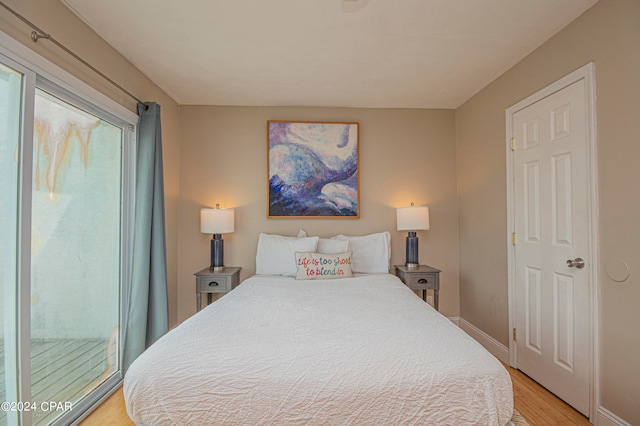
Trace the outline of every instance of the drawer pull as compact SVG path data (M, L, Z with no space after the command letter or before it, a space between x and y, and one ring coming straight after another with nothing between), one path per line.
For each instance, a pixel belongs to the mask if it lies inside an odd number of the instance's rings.
M424 284L428 283L427 279L421 278L423 279L419 279L418 282L420 284Z
M214 281L212 283L211 281L208 285L211 287L219 286L219 283Z

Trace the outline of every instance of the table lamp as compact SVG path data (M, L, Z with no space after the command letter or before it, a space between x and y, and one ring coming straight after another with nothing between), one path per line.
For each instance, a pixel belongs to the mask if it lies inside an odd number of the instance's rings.
M213 234L211 242L211 264L210 269L216 272L224 270L224 243L221 234L234 232L234 209L221 209L217 203L215 209L207 208L203 208L200 213L201 233Z
M409 231L406 240L406 261L405 265L409 268L414 268L419 266L418 253L418 238L415 231L430 229L429 216L429 208L426 206L415 206L412 202L410 207L396 208L397 220L397 231L405 230Z

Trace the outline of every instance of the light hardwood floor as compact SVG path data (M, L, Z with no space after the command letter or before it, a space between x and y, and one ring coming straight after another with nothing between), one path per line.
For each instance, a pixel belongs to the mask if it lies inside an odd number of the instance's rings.
M519 370L514 369L505 365L511 376L513 386L514 398L514 407L531 426L570 425L591 425L588 419Z
M587 419L520 371L506 367L511 376L514 390L515 408L531 426L568 425L591 425ZM123 396L122 389L119 389L84 421L81 426L119 425L123 426L135 424L127 417Z

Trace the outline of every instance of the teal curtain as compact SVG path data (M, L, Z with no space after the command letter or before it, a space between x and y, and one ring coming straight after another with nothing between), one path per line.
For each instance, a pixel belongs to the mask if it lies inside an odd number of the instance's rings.
M168 305L163 178L162 145L160 106L152 101L144 104L138 103L138 113L136 171L136 185L133 254L132 276L128 296L128 314L125 319L123 346L123 368L125 372L134 360L148 347L168 331Z

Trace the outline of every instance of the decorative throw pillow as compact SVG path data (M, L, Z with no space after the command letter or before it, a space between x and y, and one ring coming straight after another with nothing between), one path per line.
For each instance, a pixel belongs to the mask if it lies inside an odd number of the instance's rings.
M295 257L295 252L312 252L316 250L319 237L307 237L303 238L289 237L260 233L258 242L256 258L256 274L273 275L295 276L297 271Z
M296 280L303 280L326 279L348 278L353 277L351 266L351 252L330 254L326 254L311 252L296 252L295 256L297 268Z

